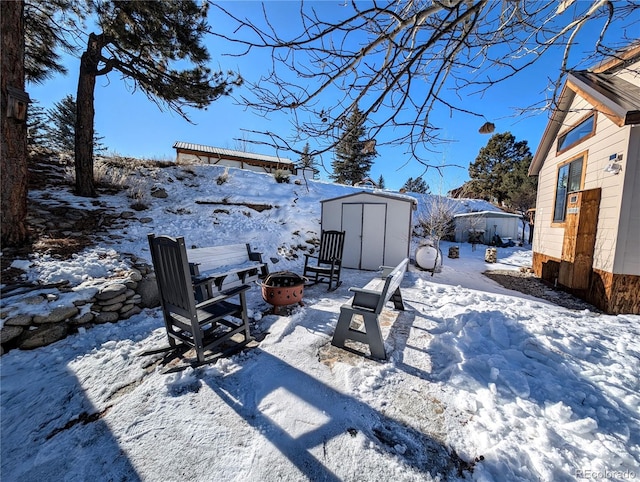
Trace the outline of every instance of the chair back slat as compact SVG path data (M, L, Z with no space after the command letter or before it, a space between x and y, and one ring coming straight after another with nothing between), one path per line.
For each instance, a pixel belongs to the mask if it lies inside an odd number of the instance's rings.
M332 260L341 260L343 250L345 233L338 231L322 231L318 259L318 263L331 263Z
M174 238L167 236L160 236L148 235L149 244L159 290L164 310L190 318L195 311L195 302L184 238Z

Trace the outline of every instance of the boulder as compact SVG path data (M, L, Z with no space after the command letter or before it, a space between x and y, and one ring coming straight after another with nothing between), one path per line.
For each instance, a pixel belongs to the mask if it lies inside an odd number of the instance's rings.
M102 312L95 315L94 322L97 323L101 324L109 322L114 322L118 320L119 316L120 315L116 312Z
M97 303L98 305L103 307L103 310L107 311L111 311L106 308L106 307L124 302L128 297L126 293L123 293L119 295L110 299L102 300L98 301Z
M24 334L21 342L19 348L24 350L33 349L51 344L66 337L68 330L66 324L57 324L55 325L41 327L35 330L29 331Z
M29 326L32 322L34 316L27 314L21 314L10 318L5 321L4 326Z
M142 312L142 309L138 306L133 306L132 308L124 313L121 314L121 318L126 319L127 319L134 315L138 314Z
M0 344L6 343L16 338L21 335L24 330L23 326L10 326L4 325L0 331Z
M33 323L38 324L43 324L58 323L66 320L78 314L79 311L77 307L73 306L63 306L54 308L48 315L35 315L33 318Z
M104 288L99 292L95 295L96 299L103 301L104 300L108 300L116 297L126 292L128 288L124 284L120 283L114 283Z
M154 308L160 305L160 297L156 280L155 274L149 274L138 283L137 291L141 298L140 306L147 308Z

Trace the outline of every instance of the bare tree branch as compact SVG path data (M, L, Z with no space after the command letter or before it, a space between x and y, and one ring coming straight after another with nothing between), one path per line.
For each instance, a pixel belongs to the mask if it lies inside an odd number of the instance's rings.
M486 121L485 113L470 109L465 101L469 95L481 95L489 89L523 72L553 50L561 55L560 64L549 67L559 75L551 80L552 100L544 99L536 108L551 105L559 94L565 73L585 61L576 54L589 55L590 61L623 47L622 29L638 28L640 4L633 0L588 0L561 4L556 0L529 2L521 0L389 0L362 4L353 0L340 9L315 9L314 5L300 4L296 32L289 21L286 30L276 23L276 17L265 3L256 18L242 18L227 7L211 3L212 8L232 26L232 35L211 31L214 35L239 47L233 55L244 56L258 50L270 54L272 61L268 68L238 100L265 117L278 111L291 115L294 133L252 132L264 138L259 143L301 154L300 146L310 139L325 139L325 146L311 153L315 155L329 152L337 144L340 125L357 104L365 114L370 138L376 138L378 145L398 145L427 168L436 166L424 157L444 141L440 127L432 122L433 113L439 109L474 115ZM599 35L588 45L580 44L580 52L576 52L577 37L589 23L602 22ZM606 33L618 29L616 41L605 44Z

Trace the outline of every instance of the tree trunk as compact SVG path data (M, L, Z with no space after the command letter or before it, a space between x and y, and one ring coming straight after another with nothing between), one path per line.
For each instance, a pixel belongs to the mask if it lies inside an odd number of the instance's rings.
M82 54L80 68L76 101L77 112L75 130L75 156L76 194L80 196L92 197L96 196L93 173L94 114L95 116L94 101L95 84L102 46L100 37L92 33L89 37L86 51Z
M7 117L8 95L8 86L23 91L25 86L24 67L24 26L23 19L24 1L0 1L0 87L1 93L0 116L0 127L2 134L0 164L1 173L0 180L0 220L1 237L3 246L16 246L24 244L28 239L29 235L26 222L28 189L27 182L28 171L27 166L27 132L26 121Z

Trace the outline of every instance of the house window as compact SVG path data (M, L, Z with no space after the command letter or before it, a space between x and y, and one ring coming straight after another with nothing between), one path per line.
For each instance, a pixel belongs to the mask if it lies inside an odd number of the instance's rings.
M595 113L591 113L591 114L563 134L558 137L557 150L558 153L563 152L595 134Z
M582 179L583 163L585 155L583 153L581 156L559 167L558 172L555 203L554 210L553 222L557 223L561 223L565 221L568 196L571 192L577 191L581 189Z

